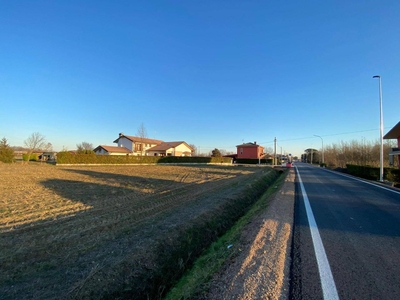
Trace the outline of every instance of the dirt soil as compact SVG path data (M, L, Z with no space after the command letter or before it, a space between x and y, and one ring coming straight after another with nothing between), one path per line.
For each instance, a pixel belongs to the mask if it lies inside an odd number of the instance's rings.
M98 299L106 295L135 288L139 290L143 288L137 281L151 272L155 274L180 233L191 224L215 213L225 205L240 197L251 185L262 177L273 173L270 168L251 166L160 166L87 166L63 167L38 163L26 164L0 164L0 299Z
M210 289L206 299L212 300L243 299L288 299L289 293L290 255L294 207L294 180L295 176L293 168L291 169L282 187L274 196L268 208L248 225L243 232L240 245L241 253L233 260L228 262L221 271L212 280Z

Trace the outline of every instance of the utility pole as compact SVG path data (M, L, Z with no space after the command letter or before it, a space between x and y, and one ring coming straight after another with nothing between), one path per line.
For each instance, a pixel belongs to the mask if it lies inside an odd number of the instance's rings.
M274 165L276 165L276 138L275 136L274 143Z
M310 162L312 166L313 163L313 150L311 147L311 161Z

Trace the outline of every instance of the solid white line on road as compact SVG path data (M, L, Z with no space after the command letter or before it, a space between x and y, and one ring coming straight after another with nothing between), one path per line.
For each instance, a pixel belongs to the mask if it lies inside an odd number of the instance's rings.
M297 167L295 167L297 172L302 194L304 201L308 220L309 224L314 247L316 257L320 276L321 283L323 294L324 299L330 299L334 300L339 298L336 287L330 267L319 232L310 204L309 200L302 181L299 171Z
M362 179L351 176L337 172L326 169L323 170L333 173L331 174L335 174L351 179L367 184L383 189L394 193L400 194L400 192L392 189L387 188L376 183L370 182L367 181Z

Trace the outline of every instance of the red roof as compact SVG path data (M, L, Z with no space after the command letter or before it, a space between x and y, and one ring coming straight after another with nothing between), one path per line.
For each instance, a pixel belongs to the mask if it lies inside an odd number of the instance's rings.
M133 142L145 143L152 144L158 144L156 145L163 143L163 141L154 139L144 138L134 136L120 135L114 142L114 143L118 143L118 140L121 138L126 138L132 141Z
M250 143L244 143L240 145L235 146L237 147L259 147L264 148L264 147L258 144L249 142Z
M101 145L97 147L93 150L96 151L102 149L103 149L107 152L116 153L128 153L126 154L133 153L130 150L124 147L111 146Z

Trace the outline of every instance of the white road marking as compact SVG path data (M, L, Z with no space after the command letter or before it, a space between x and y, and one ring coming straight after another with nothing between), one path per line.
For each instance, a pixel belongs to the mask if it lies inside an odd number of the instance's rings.
M312 238L319 271L321 283L323 294L324 299L330 299L335 300L339 298L336 287L330 267L319 232L310 204L309 200L302 181L299 171L297 167L295 167L297 172L301 189L302 195L304 200L306 211L311 233Z
M339 172L333 171L326 169L323 170L333 173L334 174L335 174L351 179L368 184L373 186L378 187L385 190L390 191L395 193L400 194L400 192L393 189L387 188L378 184L366 181L362 179L351 176L344 174L343 174Z

